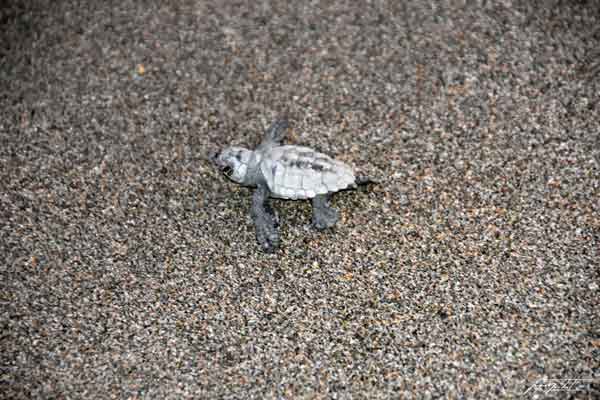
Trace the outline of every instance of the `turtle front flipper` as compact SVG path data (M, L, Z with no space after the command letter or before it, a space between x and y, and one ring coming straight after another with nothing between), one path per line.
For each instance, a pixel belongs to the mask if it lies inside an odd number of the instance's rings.
M288 122L286 118L281 118L274 121L270 127L265 133L265 135L258 149L264 148L270 145L281 145L285 137L285 134L288 127Z
M329 195L318 195L312 199L313 216L312 223L315 228L319 230L323 230L331 227L335 225L339 218L339 214L337 210L333 208L329 205Z
M269 192L268 187L264 184L259 184L253 195L252 214L255 226L257 241L265 252L272 252L279 247L279 233L277 228L278 224L278 219L275 211L269 203Z

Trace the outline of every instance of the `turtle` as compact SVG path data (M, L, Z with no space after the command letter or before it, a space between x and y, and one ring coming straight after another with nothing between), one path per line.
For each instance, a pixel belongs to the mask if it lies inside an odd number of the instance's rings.
M359 184L369 183L373 181L367 178L357 179L351 166L305 146L283 144L285 134L289 125L287 119L281 118L274 121L266 131L260 145L254 150L236 146L226 148L220 152L213 154L212 159L217 168L229 179L241 185L254 188L251 211L258 243L265 252L273 252L280 246L280 239L278 230L279 220L276 210L270 204L269 198L296 200L310 199L312 203L312 225L318 230L324 230L333 227L339 219L339 212L330 205L330 198L333 193L346 189L355 188Z

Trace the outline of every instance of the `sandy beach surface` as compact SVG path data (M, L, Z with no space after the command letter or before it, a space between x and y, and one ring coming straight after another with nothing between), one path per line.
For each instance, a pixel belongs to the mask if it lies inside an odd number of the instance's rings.
M13 399L567 399L596 399L600 397L600 11L598 1L192 1L30 1L1 2L0 18L0 398ZM312 230L310 202L273 201L281 217L281 250L265 255L256 243L250 210L252 192L225 179L209 162L208 154L231 144L254 148L271 122L281 115L291 120L287 143L308 146L353 165L360 173L380 180L380 184L337 194L332 201L342 217L335 228L322 232Z

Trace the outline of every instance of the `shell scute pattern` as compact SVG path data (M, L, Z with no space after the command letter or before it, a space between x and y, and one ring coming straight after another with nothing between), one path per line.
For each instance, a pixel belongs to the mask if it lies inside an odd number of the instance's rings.
M338 191L354 184L354 175L350 167L343 163L305 147L297 146L282 146L274 148L262 159L261 169L268 186L274 196L291 199L301 199L312 198L319 194Z

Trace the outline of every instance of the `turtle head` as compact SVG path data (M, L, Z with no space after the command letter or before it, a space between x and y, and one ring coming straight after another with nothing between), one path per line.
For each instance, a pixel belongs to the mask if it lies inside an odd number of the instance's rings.
M218 153L213 157L213 161L219 170L230 179L235 182L242 184L246 181L248 169L252 154L252 151L239 147L230 147Z

